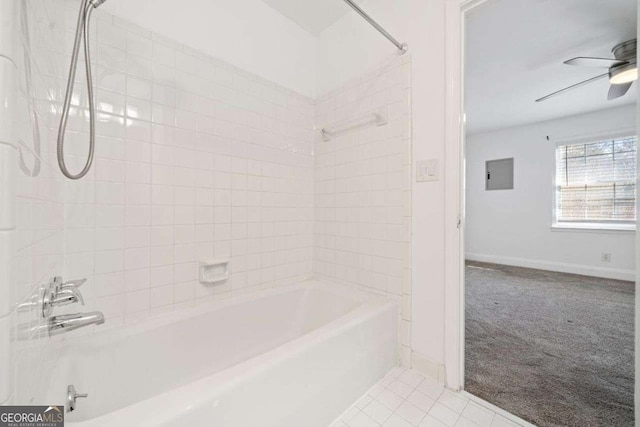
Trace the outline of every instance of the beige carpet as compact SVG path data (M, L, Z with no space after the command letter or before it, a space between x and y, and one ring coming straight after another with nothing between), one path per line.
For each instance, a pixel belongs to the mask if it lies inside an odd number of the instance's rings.
M634 283L498 265L469 262L466 269L466 390L539 426L633 426L634 352L633 343Z

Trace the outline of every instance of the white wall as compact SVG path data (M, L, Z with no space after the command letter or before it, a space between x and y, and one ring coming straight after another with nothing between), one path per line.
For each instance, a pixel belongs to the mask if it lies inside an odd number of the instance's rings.
M553 180L555 171L555 141L575 137L601 134L622 129L633 129L635 125L635 104L582 115L467 136L466 159L466 254L469 259L630 280L634 279L635 236L633 232L607 231L552 230L554 194ZM484 191L485 160L514 157L515 171L514 190ZM604 251L612 254L611 262L601 262L601 255Z
M155 32L249 71L259 76L311 97L315 96L316 61L315 52L317 39L260 0L191 0L187 1L169 0L109 0L99 8Z
M445 149L444 135L445 75L444 71L445 47L445 0L368 0L362 4L363 8L398 40L408 43L412 62L412 147L414 161L430 158L437 159L443 166ZM412 184L413 243L412 248L413 267L412 306L412 350L440 367L444 362L444 184L442 180L434 182ZM388 62L397 55L397 49L356 14L349 14L320 34L318 50L318 93L322 94L374 68L381 63Z

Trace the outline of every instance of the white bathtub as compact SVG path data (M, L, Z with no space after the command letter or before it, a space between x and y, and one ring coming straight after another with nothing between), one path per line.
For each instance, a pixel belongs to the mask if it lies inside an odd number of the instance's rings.
M388 299L326 282L310 281L300 284L233 298L123 328L117 328L66 341L61 350L47 398L47 402L64 402L67 384L74 384L78 391L90 393L88 399L79 399L75 411L67 415L67 424L77 426L230 426L246 427L326 426L396 364L397 330L397 303Z

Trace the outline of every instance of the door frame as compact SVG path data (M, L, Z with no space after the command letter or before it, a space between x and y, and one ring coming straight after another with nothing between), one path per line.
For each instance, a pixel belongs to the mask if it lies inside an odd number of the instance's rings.
M464 276L465 255L464 235L465 213L465 117L464 77L465 59L465 16L472 10L492 0L446 0L445 13L446 36L445 41L446 98L445 103L445 268L445 327L444 350L447 386L454 390L462 390L464 386L464 363L465 291Z

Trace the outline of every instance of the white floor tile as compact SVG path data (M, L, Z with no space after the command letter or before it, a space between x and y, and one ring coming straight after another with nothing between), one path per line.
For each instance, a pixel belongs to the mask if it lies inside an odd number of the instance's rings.
M340 419L346 423L348 423L359 411L358 407L353 406L344 412L340 418Z
M426 379L418 385L417 390L434 400L437 400L444 389L444 386L430 379Z
M401 380L401 381L414 388L416 388L425 378L424 376L416 372L412 371L406 371L403 373L397 378Z
M367 394L359 399L355 406L358 407L360 409L362 409L370 403L373 399L373 398L371 395Z
M394 378L396 378L403 374L403 373L407 371L405 368L397 367L393 368L387 375L391 376Z
M409 396L406 400L425 412L429 411L435 402L435 401L417 390L415 390Z
M394 411L400 406L404 399L399 396L393 392L387 389L384 390L375 398L380 402L390 409Z
M409 423L405 420L396 414L393 414L383 425L383 427L414 427Z
M452 409L438 402L437 401L430 410L428 414L435 418L447 426L452 427L454 426L459 417L458 413Z
M406 399L415 389L403 382L399 379L397 379L387 387L387 388L395 393L404 399Z
M455 427L480 427L479 425L475 423L468 419L461 416L458 420L455 425Z
M414 426L418 425L426 415L426 412L420 409L411 403L405 400L398 408L395 413L410 423Z
M391 384L397 380L397 378L392 376L387 375L384 379L380 381L380 384L386 388L387 387Z
M491 427L518 427L518 424L515 423L502 416L503 415L496 414L492 422Z
M469 398L463 393L458 393L445 389L443 385L430 378L426 378L418 373L402 368L395 368L386 375L384 379L374 386L329 427L477 427L522 427L503 416Z
M438 399L438 402L450 408L459 414L464 410L469 400L449 390L444 390Z
M462 417L472 421L476 424L481 427L490 427L494 416L494 412L475 403L470 401L466 406L462 413Z
M388 408L377 400L372 400L362 411L379 424L383 424L390 416L394 412Z
M349 427L377 427L380 425L377 423L364 413L363 412L359 412L347 423Z
M376 397L383 391L385 390L385 388L382 384L378 383L369 390L367 394L368 394L375 398Z
M421 422L418 427L445 427L447 426L438 420L427 414L423 420Z

